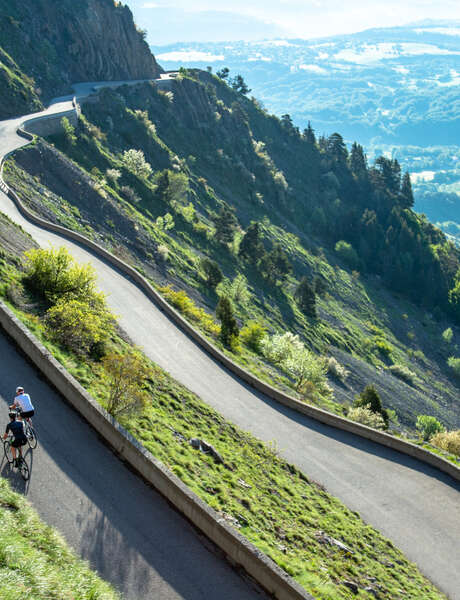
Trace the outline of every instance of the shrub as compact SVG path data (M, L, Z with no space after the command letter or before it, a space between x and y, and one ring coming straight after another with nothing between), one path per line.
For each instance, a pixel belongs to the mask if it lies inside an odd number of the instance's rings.
M261 346L263 355L271 362L279 365L289 358L295 353L302 350L304 346L298 337L290 332L286 332L285 334L278 334L262 339Z
M95 345L99 345L107 339L113 324L114 318L105 306L105 301L101 295L100 302L89 302L83 299L61 299L46 312L45 322L50 335L61 344L80 355L88 354Z
M106 407L108 412L114 416L125 415L142 409L146 402L147 396L144 390L145 381L148 375L148 371L142 359L141 355L134 352L130 352L126 354L113 353L104 357L102 361L103 366L109 386L108 398Z
M157 247L157 252L162 261L166 262L168 260L169 256L169 248L165 245L162 244Z
M75 134L75 127L72 125L67 117L63 117L61 120L61 125L66 142L68 146L74 146L78 137Z
M437 433L433 435L430 441L433 445L441 449L460 457L460 430L455 430L457 431L441 432Z
M448 366L453 370L456 376L460 377L460 358L453 357L449 357L447 361Z
M417 379L416 374L404 365L394 364L396 365L391 365L388 369L393 375L404 381L409 384L413 385Z
M354 407L357 408L364 407L369 409L373 412L379 414L382 418L384 422L386 427L388 427L389 419L388 413L383 406L379 395L377 391L373 385L367 385L364 389L359 396L357 396L354 402Z
M309 283L306 277L303 277L299 284L294 293L294 297L299 307L306 316L313 318L317 318L316 305L316 301L315 292L313 288Z
M344 262L352 269L358 269L360 265L360 261L358 255L352 245L343 240L341 240L336 243L335 247L335 251Z
M450 344L453 338L453 332L451 328L449 327L442 333L442 337L445 342L449 344Z
M106 176L107 180L111 182L112 184L116 185L121 176L121 172L117 169L111 168L113 169L107 169L106 172Z
M421 434L424 440L427 441L434 435L444 431L444 427L442 425L435 417L426 415L418 415L416 423L416 428Z
M374 340L374 348L383 355L388 358L391 354L392 350L392 346L385 340L380 338L378 338Z
M248 288L246 276L239 274L231 281L225 279L217 286L217 293L220 295L224 295L230 298L234 303L239 305L242 307L246 307L249 303L252 296Z
M386 429L386 425L384 420L380 414L376 413L371 410L366 406L350 408L348 412L348 418L352 420L372 428L382 430Z
M150 164L146 162L144 154L142 150L130 149L124 152L122 156L122 162L126 168L137 176L145 179L149 177L152 172L152 168Z
M221 296L216 308L216 316L221 322L220 338L223 344L229 348L236 349L239 332L238 326L235 318L231 300L225 296Z
M157 228L161 231L167 231L173 229L175 225L174 219L170 213L166 213L164 216L160 216L156 218L155 224Z
M215 336L219 335L220 327L214 320L204 309L197 307L191 298L190 299L184 290L177 292L167 285L166 287L160 287L159 290L171 304L187 317L191 320L197 323L207 332Z
M341 381L345 381L350 372L343 366L333 357L329 357L327 364L327 372L333 376L341 380Z
M277 365L294 379L296 388L299 391L306 397L313 398L315 394L326 395L330 395L331 390L326 381L327 364L326 359L317 356L312 352L306 348L297 335L295 335L290 332L283 334L277 334L271 337L266 337L261 340L261 348L264 355L269 361Z
M139 203L141 199L138 194L136 194L135 190L129 186L125 185L126 186L122 186L120 191L127 200L135 204Z
M240 338L244 344L252 350L257 353L261 353L261 344L262 340L266 337L267 333L267 329L262 323L253 321L249 321L240 331Z
M223 275L218 263L206 257L201 259L200 265L205 275L206 280L208 284L211 288L215 288L223 279Z
M295 380L297 390L300 391L307 381L312 389L321 395L329 395L331 390L326 381L327 363L325 358L317 356L306 348L304 346L302 350L297 352L285 361L284 368Z
M90 297L97 296L95 285L96 279L95 271L90 264L80 265L75 261L66 248L62 247L56 249L32 249L25 253L26 259L26 271L25 282L52 305L62 298L69 298L86 300Z

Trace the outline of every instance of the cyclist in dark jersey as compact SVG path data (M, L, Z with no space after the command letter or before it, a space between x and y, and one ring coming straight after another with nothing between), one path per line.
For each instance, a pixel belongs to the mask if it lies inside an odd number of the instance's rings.
M7 425L3 439L5 440L11 432L13 436L13 440L11 446L13 459L17 467L16 452L16 448L20 449L19 450L19 454L22 458L22 447L27 443L27 439L24 430L24 425L22 421L16 419L18 413L11 411L9 413L10 421Z

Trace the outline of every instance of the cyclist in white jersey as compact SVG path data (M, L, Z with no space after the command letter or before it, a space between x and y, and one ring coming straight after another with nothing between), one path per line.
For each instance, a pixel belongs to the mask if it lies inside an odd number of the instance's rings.
M14 399L13 404L9 407L12 409L17 408L21 411L22 418L26 420L31 424L31 418L34 414L34 407L31 401L30 395L24 392L24 388L19 385L16 389L16 395Z

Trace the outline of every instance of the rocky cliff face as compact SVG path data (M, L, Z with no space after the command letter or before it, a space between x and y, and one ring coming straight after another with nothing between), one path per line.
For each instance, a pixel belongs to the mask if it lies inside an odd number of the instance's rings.
M142 33L136 29L131 12L127 6L113 0L8 0L0 0L0 42L3 48L14 60L23 73L34 80L36 96L44 100L68 91L71 82L84 81L138 79L157 77L162 70L156 62L145 41ZM14 106L2 105L0 109L0 116L14 115Z

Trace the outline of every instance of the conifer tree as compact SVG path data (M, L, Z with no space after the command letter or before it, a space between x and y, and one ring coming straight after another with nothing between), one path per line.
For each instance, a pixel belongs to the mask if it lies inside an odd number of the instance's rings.
M234 211L226 205L224 205L214 220L214 223L216 228L216 232L215 236L217 240L223 243L229 243L233 241L233 236L238 224Z
M156 178L156 188L155 193L158 198L165 202L169 202L169 189L170 183L169 176L169 172L166 168L158 174Z
M303 136L306 141L312 145L316 145L316 137L313 129L311 125L310 121L308 121L308 124L306 129L304 129Z
M275 282L279 280L282 281L293 271L287 255L282 248L280 244L275 244L270 252L263 256L260 262L261 272L268 280Z
M344 163L348 156L348 152L346 147L342 136L338 133L332 133L327 140L327 151L330 156L335 162L340 163Z
M411 182L410 176L408 172L405 172L402 179L401 190L400 196L401 200L400 203L403 208L412 208L414 204L414 200Z
M201 266L203 270L206 277L207 282L210 287L214 288L223 280L223 275L218 263L206 257L201 260Z
M355 142L354 142L351 149L350 158L350 167L352 172L357 179L362 179L366 175L367 171L367 159L364 153L363 147Z
M221 296L216 308L216 316L221 322L221 326L220 339L224 345L230 348L239 334L238 326L233 312L233 308L230 299L226 296Z
M309 283L306 277L303 277L294 293L294 297L297 303L304 314L310 317L315 318L317 317L316 304L316 300L315 291Z
M260 228L260 224L257 222L252 222L248 228L241 241L238 254L243 259L255 264L261 259L265 252L261 237Z

